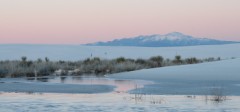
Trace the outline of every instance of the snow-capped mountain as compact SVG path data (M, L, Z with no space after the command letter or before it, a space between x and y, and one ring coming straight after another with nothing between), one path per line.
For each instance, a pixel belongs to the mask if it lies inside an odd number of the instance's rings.
M96 46L134 46L151 47L161 47L180 46L186 46L205 45L214 45L227 44L238 43L240 42L231 41L227 41L219 40L204 38L198 38L180 33L178 32L174 32L163 35L157 34L158 35L153 35L139 36L131 38L117 39L112 41L104 42L100 42L88 44L85 45Z

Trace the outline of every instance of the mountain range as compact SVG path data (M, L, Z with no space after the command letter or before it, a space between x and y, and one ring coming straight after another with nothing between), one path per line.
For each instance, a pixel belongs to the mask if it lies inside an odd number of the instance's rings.
M173 32L163 35L158 34L152 35L147 35L134 37L130 38L116 39L112 41L104 42L99 42L87 44L85 45L92 46L131 46L150 47L166 47L183 46L187 46L206 45L214 45L229 44L238 43L240 42L232 41L228 41L212 39L204 38L192 37L194 36L187 35L177 32Z

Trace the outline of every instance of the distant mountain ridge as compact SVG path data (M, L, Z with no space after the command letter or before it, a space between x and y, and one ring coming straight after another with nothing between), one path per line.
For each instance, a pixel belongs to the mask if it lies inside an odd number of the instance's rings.
M85 45L92 46L133 46L150 47L166 47L183 46L187 46L206 45L214 45L229 44L238 43L240 42L232 41L226 41L213 39L203 38L198 38L180 33L178 32L174 32L163 35L158 34L154 35L151 35L139 36L131 38L116 39L112 41L104 42L99 42L87 44Z

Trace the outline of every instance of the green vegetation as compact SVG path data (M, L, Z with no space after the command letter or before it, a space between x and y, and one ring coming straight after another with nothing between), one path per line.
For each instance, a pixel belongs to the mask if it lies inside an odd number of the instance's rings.
M82 75L91 74L100 75L116 73L130 71L160 67L176 65L191 64L193 64L205 62L216 61L220 60L220 58L216 58L198 59L194 57L190 58L183 59L178 55L173 60L167 59L165 59L161 56L155 56L148 59L129 59L122 57L110 60L105 59L101 59L97 57L85 59L86 60L74 61L65 61L61 60L57 61L51 61L47 56L45 59L29 60L26 56L22 56L20 60L14 60L10 61L8 60L4 61L0 61L0 77L36 77L54 75Z

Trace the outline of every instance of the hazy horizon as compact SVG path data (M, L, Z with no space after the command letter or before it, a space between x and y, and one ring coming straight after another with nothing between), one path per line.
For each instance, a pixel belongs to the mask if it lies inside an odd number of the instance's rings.
M130 0L80 0L50 0L0 0L0 44L82 44L103 41L109 41L115 39L138 36L141 35L164 34L172 32L179 32L196 37L210 38L214 39L236 41L240 41L240 31L239 33L240 25L240 0L203 0L199 1L187 0Z

